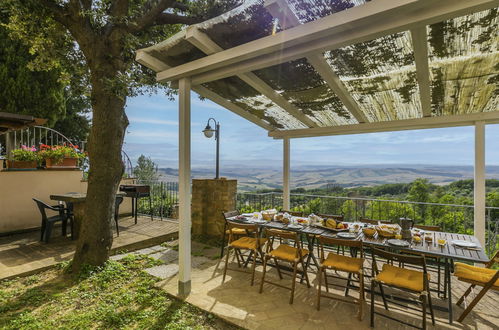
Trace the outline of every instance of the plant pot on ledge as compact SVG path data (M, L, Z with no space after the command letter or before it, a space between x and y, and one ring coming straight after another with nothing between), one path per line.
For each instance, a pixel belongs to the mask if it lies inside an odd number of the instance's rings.
M59 160L57 159L52 159L48 158L46 159L45 160L47 169L74 169L78 168L78 159L76 158L64 158Z
M7 165L8 169L25 170L36 170L37 168L37 161L18 161L8 160L8 164Z

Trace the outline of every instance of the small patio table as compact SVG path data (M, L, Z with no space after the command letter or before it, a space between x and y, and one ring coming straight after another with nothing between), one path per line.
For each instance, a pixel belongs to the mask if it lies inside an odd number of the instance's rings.
M60 201L73 204L73 208L74 220L73 229L73 239L78 239L81 229L82 220L84 215L84 209L86 198L86 193L69 192L64 194L58 194L50 195L50 200ZM119 192L115 195L120 196L124 196L124 193Z
M444 287L446 294L448 305L448 313L449 323L452 324L453 320L451 277L452 265L455 260L477 263L488 263L489 259L477 238L471 235L460 234L444 232L434 232L426 231L432 238L431 242L423 240L419 243L411 242L410 247L402 247L390 245L387 238L381 238L377 234L373 237L365 236L361 230L357 236L356 240L362 240L366 247L372 246L376 247L387 248L397 251L422 254L426 257L435 257L444 261L445 282ZM311 259L318 268L318 263L314 254L314 244L318 235L324 235L332 237L337 237L336 233L329 230L312 226L304 226L301 228L289 228L288 225L280 222L271 221L263 223L254 223L260 228L269 228L278 229L296 232L304 234L307 238L310 253L307 259L306 266L308 269ZM461 248L451 243L455 240L461 240L474 243L478 246L472 249ZM234 217L229 219L231 221L247 223L252 223L251 219L241 220ZM438 239L445 239L446 243L443 247L438 244ZM349 227L354 224L349 223Z

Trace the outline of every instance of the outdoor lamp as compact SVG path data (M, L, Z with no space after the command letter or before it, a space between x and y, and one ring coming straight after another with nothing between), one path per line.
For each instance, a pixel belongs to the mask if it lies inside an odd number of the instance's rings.
M210 138L214 136L212 135L215 135L216 145L216 175L215 179L219 179L219 156L220 128L220 124L213 118L209 118L206 126L203 132L205 136L205 137ZM214 122L215 129L213 129L210 125L210 121Z

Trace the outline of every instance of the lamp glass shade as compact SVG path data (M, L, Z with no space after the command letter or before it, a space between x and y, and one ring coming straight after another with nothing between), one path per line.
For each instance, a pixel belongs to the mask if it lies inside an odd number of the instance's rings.
M207 125L205 129L204 128L203 132L205 136L205 137L210 138L214 135L215 130L213 129L208 125Z

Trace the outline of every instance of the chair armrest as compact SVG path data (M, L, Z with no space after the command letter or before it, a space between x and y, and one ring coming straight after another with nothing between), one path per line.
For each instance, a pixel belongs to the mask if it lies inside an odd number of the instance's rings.
M64 206L60 204L56 204L58 205L47 206L47 208L48 208L55 211L59 211L64 209Z

